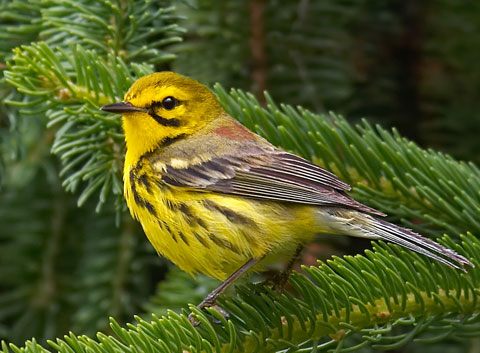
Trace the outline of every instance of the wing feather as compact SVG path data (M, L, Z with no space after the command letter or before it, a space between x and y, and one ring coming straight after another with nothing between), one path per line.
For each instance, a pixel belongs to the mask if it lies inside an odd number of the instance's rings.
M249 153L248 149L236 155L227 155L213 158L200 164L190 165L185 168L176 168L168 164L160 173L163 181L173 186L194 188L200 191L209 191L266 200L270 200L327 206L340 205L354 208L379 215L384 214L355 201L344 192L350 190L350 186L339 179L335 175L316 165L298 156L285 152L272 149L255 149Z

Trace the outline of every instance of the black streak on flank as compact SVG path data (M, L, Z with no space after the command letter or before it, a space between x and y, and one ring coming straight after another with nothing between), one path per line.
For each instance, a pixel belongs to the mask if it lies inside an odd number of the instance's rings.
M189 244L188 240L183 233L184 232L179 231L178 233L183 242L187 245L189 245Z
M147 113L156 121L163 126L169 126L176 127L180 126L180 122L179 120L174 118L170 119L166 119L158 115L151 111Z
M236 224L240 224L250 226L248 227L258 228L257 224L251 219L247 217L235 212L230 209L221 206L209 200L205 200L204 203L206 207L212 210L215 210L221 213L231 222Z
M146 188L148 193L151 193L150 184L150 183L146 174L144 172L143 174L139 176L138 181L143 184Z
M178 209L178 205L170 200L168 199L167 198L166 203L167 208L173 211L176 211Z
M211 248L210 247L203 237L199 234L196 232L193 233L195 237L201 244L207 248Z
M130 178L131 189L134 197L135 202L139 205L143 207L143 200L139 195L136 189L136 185L135 174L134 169L132 169L129 174Z
M152 215L156 217L157 215L156 211L154 207L149 201L143 200L144 202L145 207Z
M205 222L200 218L194 215L186 204L182 203L178 204L175 204L175 209L177 209L181 212L183 213L185 221L191 226L197 224L207 230L208 230L208 228Z
M177 242L177 240L175 234L172 232L171 232L170 228L166 222L162 220L159 220L158 223L160 227L161 228L163 229L164 228L169 232L175 242Z
M129 176L130 178L131 189L133 194L135 203L139 206L147 209L149 213L150 213L154 216L158 216L157 215L156 211L153 205L148 201L142 198L138 193L136 186L135 174L134 169L132 169Z
M218 246L226 248L234 252L239 253L239 249L235 246L229 241L218 237L212 233L209 233L208 235L211 241L218 245Z
M199 226L203 227L204 229L208 230L208 228L205 222L200 218L195 218Z
M191 225L194 223L195 219L187 205L186 205L183 203L182 202L179 206L179 211L183 213L185 219L188 224Z

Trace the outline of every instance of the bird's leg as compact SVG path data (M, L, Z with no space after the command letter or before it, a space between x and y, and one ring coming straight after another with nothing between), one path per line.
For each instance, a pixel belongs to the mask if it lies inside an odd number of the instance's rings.
M280 272L278 272L274 275L267 279L264 283L271 283L276 291L280 293L283 289L292 271L294 264L299 260L304 249L304 244L299 244L293 256L287 264L287 266Z
M290 261L288 263L286 267L280 274L279 283L276 285L280 285L280 288L283 289L289 277L296 262L301 258L303 250L304 250L304 246L303 244L299 244L294 255Z
M261 260L261 258L255 258L251 259L242 266L235 272L232 274L221 284L204 298L197 308L201 310L208 307L213 307L223 315L223 316L228 317L228 313L227 313L222 309L215 305L217 299L219 295L223 293L227 288L241 276L253 266ZM193 324L191 325L197 326L199 323L194 317L192 312L189 316L189 321Z

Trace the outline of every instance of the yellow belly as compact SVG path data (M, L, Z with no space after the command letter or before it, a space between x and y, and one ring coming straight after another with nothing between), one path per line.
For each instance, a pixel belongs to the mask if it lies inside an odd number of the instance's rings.
M226 195L207 193L169 186L137 172L136 175L125 174L125 195L128 206L133 216L139 220L148 238L156 250L189 274L199 272L222 280L239 268L250 259L266 257L263 263L278 261L294 254L298 244L309 242L318 231L314 216L315 208L308 206L255 200Z

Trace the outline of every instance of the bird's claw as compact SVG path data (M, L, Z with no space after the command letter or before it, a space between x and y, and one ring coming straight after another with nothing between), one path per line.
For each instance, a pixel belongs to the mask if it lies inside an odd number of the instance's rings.
M200 310L203 310L208 307L209 307L215 310L223 317L227 320L228 320L230 316L229 313L219 306L215 304L211 304L213 305L204 305L196 307ZM195 327L199 326L201 322L196 318L194 313L193 312L189 314L188 319L191 324ZM214 324L221 324L220 320L214 317L212 320Z
M230 317L229 313L219 306L218 305L214 305L210 307L212 308L218 312L224 319L228 320ZM219 324L221 323L221 321L215 318L213 320L214 323Z
M283 271L284 272L268 273L268 277L259 283L262 286L269 287L273 290L278 294L282 293L288 281L289 276L291 272L287 272Z
M200 321L196 318L194 313L193 312L189 314L188 317L189 322L193 325L192 326L196 327L200 325Z

